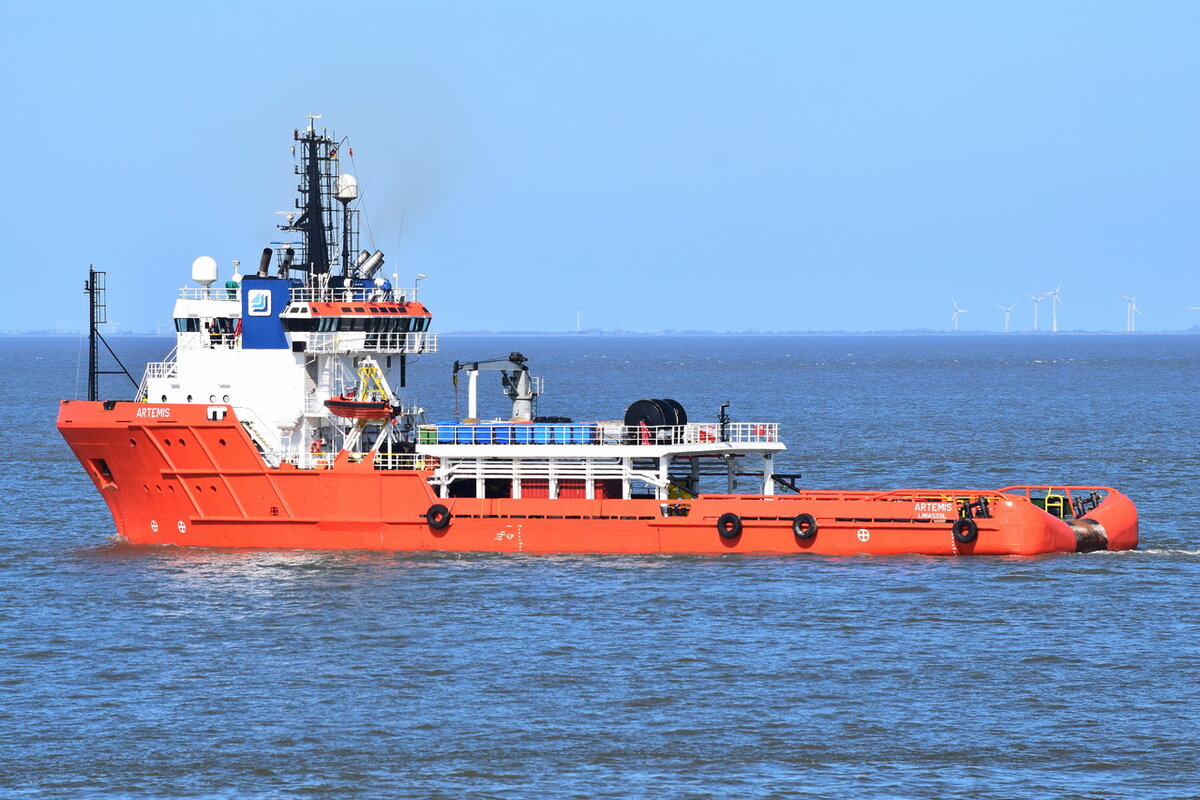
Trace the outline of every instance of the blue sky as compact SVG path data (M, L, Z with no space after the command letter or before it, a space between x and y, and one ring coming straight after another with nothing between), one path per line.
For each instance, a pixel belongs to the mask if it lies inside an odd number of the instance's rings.
M293 195L291 133L311 112L352 143L371 235L405 285L419 271L439 329L574 329L577 309L586 329L804 330L949 329L952 295L964 309L962 330L999 330L1004 316L994 305L1016 303L1014 329L1031 328L1033 306L1024 294L1062 287L1061 329L1123 330L1126 308L1118 293L1141 293L1139 329L1180 330L1199 324L1200 179L1200 3L1007 2L631 3L15 3L5 2L0 48L10 191L4 194L3 277L11 288L0 330L78 328L85 313L80 287L88 262L109 270L110 317L127 330L150 330L169 319L173 297L198 255L253 263ZM47 273L65 290L41 290Z

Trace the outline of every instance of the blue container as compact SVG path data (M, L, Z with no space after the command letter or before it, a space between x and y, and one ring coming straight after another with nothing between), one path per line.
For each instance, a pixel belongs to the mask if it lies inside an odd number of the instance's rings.
M571 442L571 426L564 424L551 424L553 441L562 444L567 444Z
M455 426L455 439L458 444L472 444L474 436L474 426L460 424Z
M501 424L492 426L493 434L493 442L496 444L509 444L512 439L513 427L509 425L503 425Z
M479 424L474 426L474 435L473 439L475 444L488 444L492 443L492 435L494 430L494 426L490 425Z
M590 444L596 442L597 432L597 428L593 425L578 425L573 427L573 431L572 438L574 443L583 444Z
M552 431L553 425L542 423L536 423L531 426L533 442L539 444L549 444L552 440Z
M437 429L437 442L440 444L453 444L455 441L455 431L456 421L440 421L436 423Z
M533 430L534 426L529 424L517 425L512 426L512 442L519 444L526 444L533 441Z

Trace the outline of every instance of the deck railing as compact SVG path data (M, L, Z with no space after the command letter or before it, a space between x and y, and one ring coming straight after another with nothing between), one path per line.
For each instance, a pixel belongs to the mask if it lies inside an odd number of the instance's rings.
M374 458L373 465L376 470L397 470L406 471L435 470L441 462L437 457L419 454L389 453L377 452Z
M214 300L240 302L240 287L181 287L178 299L189 300Z
M165 379L177 377L178 367L177 361L150 362L146 364L145 374L145 378L150 379Z
M313 353L334 353L359 351L408 354L433 353L438 351L438 333L424 332L388 333L347 332L323 333L308 333L306 351Z
M416 300L416 288L396 288L385 290L375 287L343 287L339 288L323 287L298 287L291 289L290 298L294 302L412 302Z
M290 289L290 300L294 302L416 302L417 290L413 288L395 288L386 290L375 287L326 288L310 287L298 287ZM182 287L179 291L178 299L191 300L214 300L240 302L241 296L241 287L211 286L213 287Z
M699 445L720 443L747 444L775 443L779 441L779 423L691 423L680 426L626 426L620 423L499 423L476 424L438 424L422 426L419 431L419 444L452 444L499 445L522 444L557 445Z
M436 457L420 454L375 452L373 456L373 466L376 470L397 471L425 471L437 469L441 461ZM334 452L317 452L290 455L285 460L301 469L331 469L340 453ZM349 452L348 457L349 462L362 462L372 457L372 452Z
M186 332L179 334L177 348L184 351L192 351L209 349L218 350L241 350L242 340L240 335L232 332L222 332L212 333L208 331Z

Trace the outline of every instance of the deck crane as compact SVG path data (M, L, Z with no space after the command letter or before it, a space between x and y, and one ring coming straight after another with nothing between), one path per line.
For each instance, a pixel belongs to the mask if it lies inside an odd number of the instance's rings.
M505 394L512 402L511 421L522 421L529 422L533 420L533 401L540 391L535 388L535 379L530 376L526 357L518 352L512 352L507 357L494 359L466 362L455 361L453 368L453 381L457 387L459 371L466 371L468 378L468 418L463 422L477 422L477 377L481 370L500 371L502 387Z

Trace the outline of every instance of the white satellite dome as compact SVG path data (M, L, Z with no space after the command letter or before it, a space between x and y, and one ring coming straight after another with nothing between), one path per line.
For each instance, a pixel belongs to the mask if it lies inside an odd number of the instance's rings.
M336 199L344 203L352 201L358 197L358 188L356 179L352 174L342 173L337 177L336 184Z
M192 280L207 288L218 279L218 268L216 260L208 256L202 256L195 259L192 263Z

